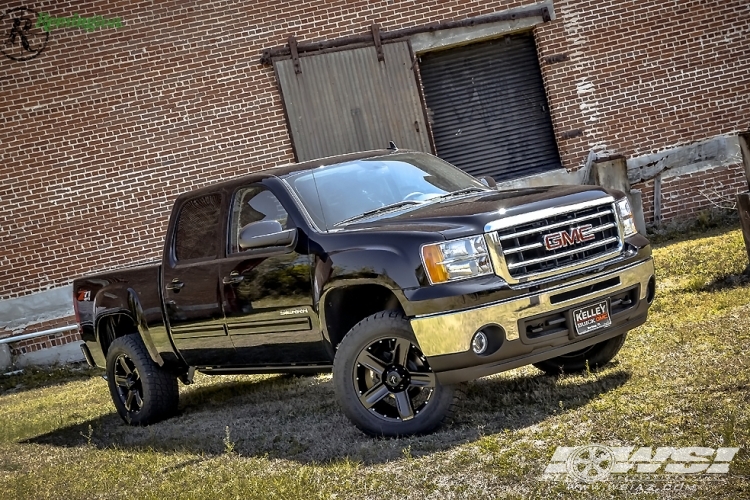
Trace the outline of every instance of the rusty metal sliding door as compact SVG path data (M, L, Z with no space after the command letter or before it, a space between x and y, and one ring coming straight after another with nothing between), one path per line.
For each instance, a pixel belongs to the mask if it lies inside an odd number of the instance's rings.
M551 170L562 168L554 133L533 36L528 33L422 55L419 66L436 149L439 156L475 176L491 175L497 180L513 179Z

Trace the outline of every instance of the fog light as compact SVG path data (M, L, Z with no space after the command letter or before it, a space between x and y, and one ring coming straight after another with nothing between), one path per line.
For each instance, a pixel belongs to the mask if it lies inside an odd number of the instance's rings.
M471 343L472 349L475 354L480 354L484 353L487 349L488 345L488 340L487 336L484 332L480 330L474 336Z

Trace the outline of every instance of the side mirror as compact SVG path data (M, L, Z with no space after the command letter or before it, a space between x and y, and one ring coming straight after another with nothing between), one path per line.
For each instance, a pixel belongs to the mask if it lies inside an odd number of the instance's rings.
M251 223L243 227L240 231L238 241L240 249L244 250L257 248L293 246L296 242L297 236L297 229L292 229L284 230L279 222L275 220L268 220Z
M493 177L489 176L484 176L479 179L479 181L484 185L493 189L496 189L496 182Z

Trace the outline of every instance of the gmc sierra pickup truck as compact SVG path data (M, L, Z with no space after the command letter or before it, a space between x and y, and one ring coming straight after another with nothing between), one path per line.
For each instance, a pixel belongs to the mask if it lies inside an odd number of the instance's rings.
M453 413L456 384L529 364L555 375L604 366L617 354L630 330L644 323L655 292L654 268L648 240L638 232L625 194L592 186L565 186L499 191L432 155L393 149L346 155L260 171L178 196L168 226L161 262L88 276L74 281L74 301L83 340L82 349L90 364L104 368L115 407L125 423L147 425L175 414L178 403L178 380L191 384L195 370L207 374L332 372L336 398L348 418L366 434L392 436L430 432Z

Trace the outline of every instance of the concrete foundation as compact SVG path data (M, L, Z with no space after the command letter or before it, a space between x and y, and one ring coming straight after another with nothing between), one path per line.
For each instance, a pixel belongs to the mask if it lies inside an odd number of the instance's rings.
M679 146L656 153L631 158L627 160L628 179L631 185L640 182L652 179L659 175L664 179L697 172L720 166L729 166L743 163L740 141L738 135L719 136L692 144L683 146Z
M0 344L0 373L7 371L12 365L12 360L9 346L6 344Z
M12 299L0 300L0 330L21 331L28 326L43 322L56 320L74 315L72 291L72 286L65 286L44 291Z
M20 368L34 366L46 366L59 365L76 362L86 361L80 349L81 342L73 342L64 345L51 347L37 351L18 355L13 361L13 367Z

